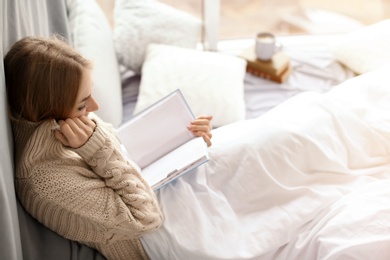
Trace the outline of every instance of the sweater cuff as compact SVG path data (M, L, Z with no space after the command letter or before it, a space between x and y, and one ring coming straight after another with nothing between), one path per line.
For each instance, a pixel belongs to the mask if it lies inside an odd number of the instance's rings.
M105 146L106 142L107 142L105 133L103 131L101 127L97 124L96 123L96 127L92 135L84 145L79 148L73 149L76 153L80 155L83 159L87 160L94 156L98 150Z

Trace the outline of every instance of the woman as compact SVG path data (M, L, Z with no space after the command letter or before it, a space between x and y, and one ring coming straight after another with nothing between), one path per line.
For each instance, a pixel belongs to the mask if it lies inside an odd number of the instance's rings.
M98 104L92 95L91 63L60 39L56 37L49 38L27 37L15 43L4 59L7 92L15 145L15 180L18 197L28 212L39 221L62 236L82 243L97 249L108 259L148 259L139 238L145 233L159 228L162 224L163 218L155 194L142 177L138 166L123 157L112 127L89 113L98 110ZM211 145L211 116L201 116L188 127L196 136L202 136L207 144Z

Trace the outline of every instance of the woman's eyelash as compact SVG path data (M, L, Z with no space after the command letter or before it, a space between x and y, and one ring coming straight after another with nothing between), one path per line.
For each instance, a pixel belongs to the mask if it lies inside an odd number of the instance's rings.
M78 111L80 111L86 108L86 105L84 105L80 107L79 106Z

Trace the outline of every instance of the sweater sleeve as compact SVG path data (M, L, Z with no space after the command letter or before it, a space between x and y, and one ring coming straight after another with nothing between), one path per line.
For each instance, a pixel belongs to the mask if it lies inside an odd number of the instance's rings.
M120 152L112 142L103 128L97 125L94 133L85 145L77 149L65 149L65 155L51 163L43 163L34 170L32 181L20 180L25 200L33 216L58 233L70 239L83 242L98 243L108 243L121 240L133 239L146 232L158 228L162 223L162 214L159 208L155 194L148 184L144 181L139 171L131 163L124 159ZM23 185L23 181L33 183ZM77 153L80 157L76 156L73 152ZM53 155L43 156L47 158ZM30 196L32 192L35 196Z
M127 223L131 223L132 228L140 232L147 230L151 228L155 228L156 224L161 224L161 213L158 206L156 197L153 191L142 177L137 167L130 164L123 156L119 149L114 146L111 139L107 138L101 127L97 127L92 137L85 145L75 150L89 165L95 174L101 177L107 188L111 189L115 194L123 203L126 208L126 212L120 213L125 215L123 220L119 217L116 224L121 225L121 222Z

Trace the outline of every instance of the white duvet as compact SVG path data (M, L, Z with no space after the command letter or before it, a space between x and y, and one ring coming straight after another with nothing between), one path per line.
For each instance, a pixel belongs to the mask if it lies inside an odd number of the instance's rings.
M232 259L390 259L390 66L349 80L325 94L307 92L294 97L259 118L236 123L216 129L213 133L213 146L209 149L211 161L159 190L157 194L165 218L163 227L157 231L146 235L141 240L151 259L181 259L185 260Z

